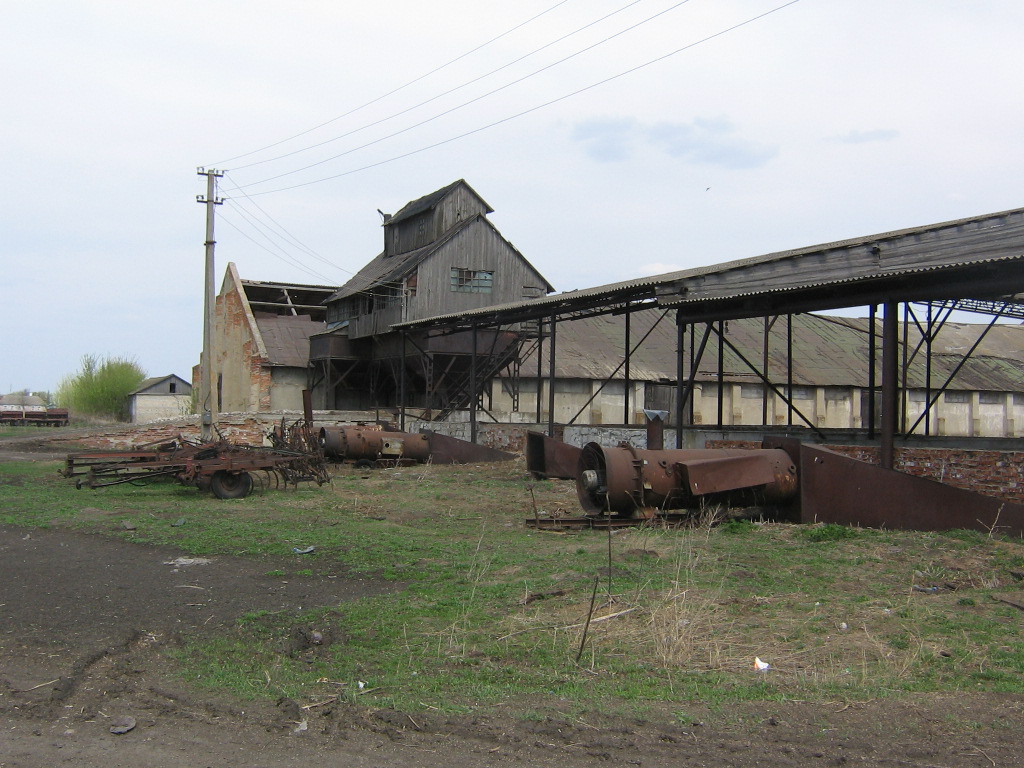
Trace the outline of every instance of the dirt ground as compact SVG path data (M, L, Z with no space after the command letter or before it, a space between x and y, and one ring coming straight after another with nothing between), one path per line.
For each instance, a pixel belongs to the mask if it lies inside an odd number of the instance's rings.
M60 530L0 529L0 768L76 765L85 768L209 766L278 766L333 764L357 768L472 765L589 766L846 766L1021 766L1023 696L962 693L823 705L794 701L749 705L723 718L694 703L681 723L670 711L645 721L580 719L565 714L530 720L504 708L487 708L468 716L396 712L339 704L303 709L298 701L239 702L190 686L177 676L165 651L194 633L217 633L249 610L296 611L401 589L393 583L335 575L284 580L268 576L269 563L222 556L197 563L182 552ZM537 701L530 708L558 712L557 702ZM135 725L123 735L111 732L128 719ZM34 448L18 456L41 458Z

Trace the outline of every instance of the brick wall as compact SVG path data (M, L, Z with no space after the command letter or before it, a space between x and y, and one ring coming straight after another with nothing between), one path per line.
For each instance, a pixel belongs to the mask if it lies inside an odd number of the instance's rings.
M894 469L913 475L932 479L956 487L1017 503L1024 503L1024 452L941 448L895 448ZM848 446L826 445L829 449L846 456L873 464L878 464L880 448L870 446ZM708 441L707 448L757 448L761 443L748 441Z

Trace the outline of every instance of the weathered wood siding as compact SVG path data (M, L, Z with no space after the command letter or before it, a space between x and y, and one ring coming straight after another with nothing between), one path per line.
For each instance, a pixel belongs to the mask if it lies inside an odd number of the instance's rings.
M389 226L386 241L387 253L392 254L401 254L428 245L457 224L474 216L486 214L487 209L481 200L464 186L460 185L439 202L435 207L410 218Z
M523 300L525 286L543 285L543 279L522 260L497 231L483 221L478 221L461 232L439 252L418 267L416 295L408 300L407 320L413 320L501 303ZM494 275L491 293L476 293L451 290L451 268L492 271Z
M459 233L439 251L419 265L415 274L415 295L406 296L404 316L401 298L388 303L376 296L374 312L353 318L349 322L349 336L355 338L386 333L392 324L405 320L414 320L507 302L519 301L528 296L537 296L537 286L544 286L545 282L485 220L479 219ZM494 272L490 293L452 291L451 268Z

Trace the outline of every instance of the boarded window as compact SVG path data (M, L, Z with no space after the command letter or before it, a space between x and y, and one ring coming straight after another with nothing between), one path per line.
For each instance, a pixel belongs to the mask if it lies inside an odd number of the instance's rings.
M826 402L839 403L844 403L849 401L850 397L850 392L847 388L831 387L827 387L825 390L825 398Z
M456 267L451 268L450 287L452 291L490 294L492 291L494 272L487 270L475 270Z
M791 392L791 400L814 400L814 391L812 387L804 386L793 386Z
M741 387L741 397L744 399L762 399L764 392L764 386L760 384L743 384Z
M584 394L589 395L592 391L591 381L586 379L555 379L554 388L555 393L568 394Z
M536 393L538 389L538 383L536 378L520 378L518 382L518 391L521 393ZM514 391L514 385L512 379L501 379L502 389L506 394L512 395Z

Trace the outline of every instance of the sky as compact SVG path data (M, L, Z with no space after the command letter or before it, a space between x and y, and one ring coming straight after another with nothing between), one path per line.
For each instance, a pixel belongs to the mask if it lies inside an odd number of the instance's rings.
M0 136L2 268L0 391L52 390L89 355L135 359L149 376L189 375L201 352L203 306L206 178L198 169L217 169L216 288L231 261L244 279L339 286L383 249L380 215L462 178L495 209L491 221L559 292L1024 206L1023 101L1019 98L1024 5L1015 0L453 0L375 4L318 0L182 0L158 4L107 0L0 3Z

